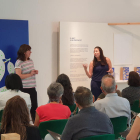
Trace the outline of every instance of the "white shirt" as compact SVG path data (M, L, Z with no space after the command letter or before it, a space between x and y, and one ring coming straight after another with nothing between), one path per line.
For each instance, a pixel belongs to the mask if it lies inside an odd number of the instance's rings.
M26 103L29 110L30 112L31 104L30 95L27 93L22 92L20 91L12 90L8 90L4 92L0 92L0 110L3 110L5 107L7 101L11 98L17 95L18 95L24 99Z
M110 117L108 118L113 118L122 116L126 116L128 119L128 124L130 124L131 119L131 115L130 104L128 100L122 97L119 97L117 93L110 93L106 95L104 99L98 100L94 102L94 105L96 109L108 115Z
M140 112L137 116L140 118Z

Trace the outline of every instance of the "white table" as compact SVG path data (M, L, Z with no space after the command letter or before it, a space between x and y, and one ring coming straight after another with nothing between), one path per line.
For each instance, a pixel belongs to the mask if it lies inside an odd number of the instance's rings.
M128 80L116 80L116 83L118 87L117 89L121 91L123 90L121 89L125 89L123 88L128 87L128 82L127 84Z

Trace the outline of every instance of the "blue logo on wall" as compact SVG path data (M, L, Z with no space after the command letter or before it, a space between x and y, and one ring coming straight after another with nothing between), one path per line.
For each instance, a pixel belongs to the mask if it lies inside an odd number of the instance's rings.
M22 44L29 44L28 33L28 21L24 20L2 20L1 18L0 23L0 92L4 91L6 90L5 85L5 79L8 74L13 73L14 73L14 65L16 61L17 56L17 52L19 48Z

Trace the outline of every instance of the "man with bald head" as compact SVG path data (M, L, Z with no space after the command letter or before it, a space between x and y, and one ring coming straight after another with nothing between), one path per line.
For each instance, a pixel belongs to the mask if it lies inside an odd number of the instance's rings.
M104 94L105 94L105 98L100 100L98 100L95 102L94 103L95 108L100 111L108 115L110 117L108 118L113 118L122 116L126 116L128 119L128 124L130 123L131 119L131 117L130 104L128 100L124 98L118 96L117 92L116 94L117 85L116 85L114 77L111 75L106 75L102 78L101 85L101 89Z

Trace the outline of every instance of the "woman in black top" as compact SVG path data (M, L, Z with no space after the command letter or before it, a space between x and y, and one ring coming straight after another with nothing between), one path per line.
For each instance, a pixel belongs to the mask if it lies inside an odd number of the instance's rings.
M0 134L11 133L16 133L20 134L20 139L23 140L41 140L41 137L38 128L30 125L29 123L30 121L29 117L29 113L25 100L19 96L15 96L13 97L7 101L6 105L4 109L2 120L2 122ZM1 140L1 136L0 138Z

